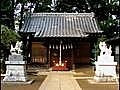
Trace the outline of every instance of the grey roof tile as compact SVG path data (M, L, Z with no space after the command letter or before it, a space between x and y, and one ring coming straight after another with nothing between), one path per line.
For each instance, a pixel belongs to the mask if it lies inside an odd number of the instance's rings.
M21 32L35 32L35 37L86 37L85 32L92 33L97 33L101 31L98 28L98 26L94 17L94 14L92 13L33 13L29 19L28 16L25 20L25 23L20 31Z

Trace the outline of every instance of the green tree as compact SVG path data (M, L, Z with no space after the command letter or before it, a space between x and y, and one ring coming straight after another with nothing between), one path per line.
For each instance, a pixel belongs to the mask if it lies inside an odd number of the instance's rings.
M12 29L14 29L14 0L1 0L1 21L0 19L1 24L5 25Z
M16 42L20 37L19 34L14 31L10 29L7 29L9 28L3 25L1 25L1 45L0 46L2 46L2 50L4 48L5 49L9 49L11 44Z
M1 54L0 58L6 59L6 58L9 54L9 52L11 44L14 44L16 41L20 39L20 38L19 34L12 30L7 27L8 26L1 25L1 35L0 39L1 37L1 42L0 46L1 50L1 53L0 56Z
M20 38L19 34L14 31L10 29L7 29L9 28L3 25L1 25L1 31L0 36L1 40L0 49L1 49L0 54L0 59L2 59L2 63L1 68L4 73L5 71L5 63L4 65L5 60L7 60L9 54L10 54L9 50L10 52L10 48L11 44L15 43L16 41L20 39Z
M53 0L32 0L34 1L30 1L36 4L35 11L36 12L51 12L51 7L50 6L52 2L51 1Z
M93 12L95 13L95 17L98 21L98 23L100 26L101 30L103 30L105 35L107 36L107 38L113 37L114 35L114 31L115 33L117 29L118 30L117 28L119 27L120 17L120 13L117 12L119 12L120 4L119 6L120 1L118 0L57 0L55 10L57 12L71 12L69 13L74 12L83 13L83 12L87 13L88 12ZM115 16L116 17L114 20L112 16Z
M100 1L96 0L88 0L89 4L91 8L91 11L95 13L95 17L96 17L101 28L102 31L103 29L105 36L106 34L107 38L113 37L114 35L114 31L115 33L117 29L120 21L120 16L119 18L120 14L119 12L118 14L120 6L119 3L120 3L119 0L98 0ZM111 17L113 16L116 18Z
M70 12L68 13L75 12L81 13L84 12L90 12L90 8L88 3L87 0L57 0L55 9L57 13L58 12Z

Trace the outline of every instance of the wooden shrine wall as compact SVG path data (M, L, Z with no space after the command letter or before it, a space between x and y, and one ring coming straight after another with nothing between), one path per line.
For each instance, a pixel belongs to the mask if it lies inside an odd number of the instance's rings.
M90 44L87 42L80 42L77 47L78 48L73 48L73 50L71 49L64 49L64 50L62 49L61 59L63 63L66 61L67 61L67 67L70 68L71 68L72 64L72 63L78 64L76 63L80 64L78 63L84 64L88 64L90 61ZM32 42L32 62L39 63L43 63L41 64L47 63L47 58L48 54L47 56L48 51L46 47L44 46L39 42ZM53 65L53 61L54 61L58 63L59 59L60 52L59 49L55 49L51 48L50 51L50 64L51 68ZM73 52L73 56L72 54ZM73 59L73 62L72 61Z
M79 48L74 49L74 63L77 63L75 64L79 63L84 64L88 64L90 61L90 44L87 42L81 42L78 47Z
M31 58L33 63L38 63L45 64L47 61L47 48L44 46L39 42L32 42L32 58Z

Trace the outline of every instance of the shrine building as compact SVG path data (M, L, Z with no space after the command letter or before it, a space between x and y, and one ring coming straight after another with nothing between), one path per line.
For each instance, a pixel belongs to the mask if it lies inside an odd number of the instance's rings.
M100 33L101 35L101 31L96 20L94 16L94 13L34 13L30 15L29 15L24 18L24 23L21 30L19 31L21 36L22 36L25 49L24 47L24 55L28 56L25 58L29 59L28 63L36 63L48 65L48 67L52 67L54 71L55 70L72 70L75 66L76 65L86 64L90 64L90 59L94 53L93 51L94 49L94 44L95 44L97 40L97 35L98 37Z

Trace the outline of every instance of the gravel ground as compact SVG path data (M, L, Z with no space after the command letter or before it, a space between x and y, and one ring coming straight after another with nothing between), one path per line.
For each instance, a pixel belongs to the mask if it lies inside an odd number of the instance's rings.
M34 81L33 83L28 85L18 84L1 84L1 90L38 90L38 89L47 76L45 75L39 75L29 74L28 77L35 80ZM2 79L2 78L1 77L1 79Z
M79 84L82 89L83 90L119 90L119 83L118 85L115 81L115 84L106 84L108 83L104 84L97 83L91 84L88 80L90 79L84 79L84 77L89 77L93 77L94 75L94 68L90 66L84 66L82 67L78 67L80 68L76 69L76 75L75 73L74 77L83 77L82 79L77 79L78 84Z
M82 79L85 77L93 77L94 75L94 68L90 66L85 66L81 67L80 66L77 70L76 68L76 74L74 74L74 77L84 77L81 79L77 79L78 84L79 84L82 89L83 90L119 90L119 84L102 84L96 83L98 84L92 84L88 82L88 79ZM37 75L34 73L28 73L28 75L30 78L35 80L32 84L28 85L13 84L1 84L1 90L38 90L38 89L47 76L45 75Z
M76 68L75 72L77 73L73 76L78 77L93 77L94 75L94 67L90 66L82 66L78 68Z
M117 84L91 84L87 81L89 80L83 79L77 79L77 81L82 89L83 90L119 90L119 85Z

